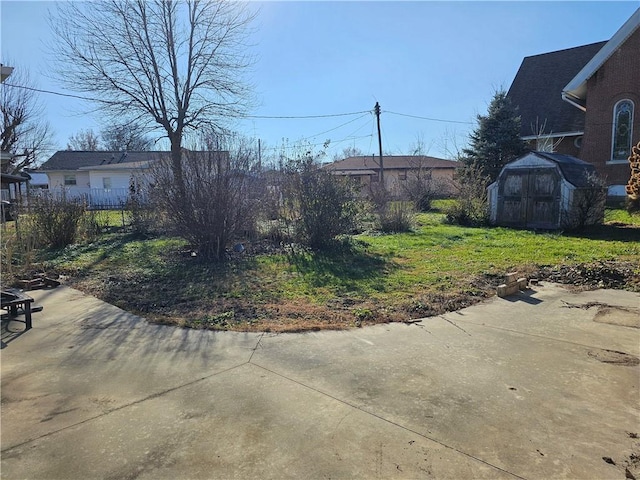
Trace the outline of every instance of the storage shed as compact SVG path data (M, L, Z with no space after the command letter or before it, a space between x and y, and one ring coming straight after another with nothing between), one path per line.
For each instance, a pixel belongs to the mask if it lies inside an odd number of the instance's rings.
M562 229L594 224L601 222L604 215L604 203L607 193L598 187L598 177L594 166L572 156L554 153L532 151L504 166L495 182L488 187L488 194L491 223L496 225L536 229Z

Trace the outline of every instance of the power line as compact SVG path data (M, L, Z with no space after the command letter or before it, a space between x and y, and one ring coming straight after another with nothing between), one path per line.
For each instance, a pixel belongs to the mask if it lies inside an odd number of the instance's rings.
M301 147L297 144L292 144L290 145L284 145L272 147L263 148L263 152L271 151L275 152L283 150L287 150ZM349 136L340 140L336 141L330 141L330 145L334 145L348 141L357 140L365 138L372 137L370 133L369 135L366 135L354 137ZM304 144L303 147L311 147L325 145L326 141L324 142Z
M370 113L370 111L366 110L365 111L331 114L314 115L292 116L277 116L255 115L242 115L241 118L269 119L304 119L325 118L334 117L349 116L365 114Z
M419 116L388 111L384 110L383 112L385 113L412 118L425 120L437 122L449 123L462 124L466 124L473 125L475 122L460 121L440 119L428 117Z
M365 111L350 112L329 114L307 115L241 115L240 118L263 119L305 119L326 118L348 116L361 115L371 113L371 110L363 110ZM20 85L17 85L5 82L4 85L16 88L20 88L31 91L65 97L110 104L117 104L118 102L109 101L87 96L65 93L42 89ZM474 124L474 122L470 122L450 120L440 119L388 111L385 110L384 113L418 119L439 122L461 124Z
M6 82L2 84L4 85L16 88L20 88L31 91L42 93L50 94L58 96L74 98L78 99L111 104L116 104L117 102L108 101L95 98L78 95L58 92L19 85L11 84Z
M290 116L251 115L240 115L240 118L265 119L305 119L324 118L348 116L360 115L370 113L369 109L364 111L329 114L312 115ZM19 88L36 92L71 98L110 104L120 103L86 96L71 94L25 86L12 84L4 82L3 85Z
M313 138L338 129L349 124L359 120L363 118L369 114L371 112L366 112L366 113L354 119L348 121L338 126L314 135L310 135L310 136L306 138Z

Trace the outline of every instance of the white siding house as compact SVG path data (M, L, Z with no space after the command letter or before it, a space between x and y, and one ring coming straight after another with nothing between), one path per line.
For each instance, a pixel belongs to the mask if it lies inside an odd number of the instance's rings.
M167 156L168 152L153 151L145 152L103 152L59 151L40 167L40 171L47 174L49 187L54 192L64 190L66 194L72 197L83 196L91 208L109 208L122 206L127 200L132 180L138 183L145 181L152 164L156 161Z

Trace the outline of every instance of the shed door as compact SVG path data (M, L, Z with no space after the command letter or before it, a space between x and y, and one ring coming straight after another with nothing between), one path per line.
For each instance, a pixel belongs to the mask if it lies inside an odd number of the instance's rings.
M516 226L528 228L556 228L558 224L558 219L560 199L560 185L561 179L559 174L555 168L531 168L529 169L521 169L507 170L500 181L498 195L498 215L497 220L499 224L509 226Z

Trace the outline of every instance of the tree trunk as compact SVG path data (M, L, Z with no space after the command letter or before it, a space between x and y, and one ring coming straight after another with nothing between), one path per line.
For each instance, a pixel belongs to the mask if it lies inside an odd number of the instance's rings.
M186 191L183 174L182 153L181 142L182 136L177 132L169 136L171 144L171 163L173 175L173 178L180 196L179 203L184 206L184 199L185 201Z

